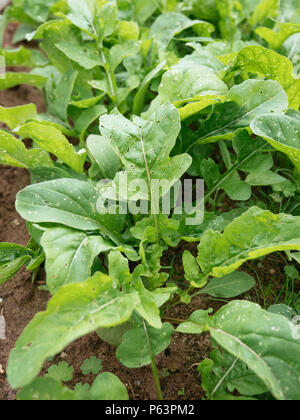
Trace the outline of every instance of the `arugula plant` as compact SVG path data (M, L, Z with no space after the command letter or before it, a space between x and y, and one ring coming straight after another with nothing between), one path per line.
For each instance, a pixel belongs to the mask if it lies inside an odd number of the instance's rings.
M258 259L275 252L284 252L299 263L300 241L299 185L300 173L300 84L292 60L295 50L289 40L299 32L299 6L291 0L288 7L280 1L208 0L204 2L164 0L158 1L38 1L14 0L1 19L2 33L8 21L22 22L13 40L37 41L42 52L22 47L0 50L8 67L27 67L31 72L7 72L5 78L0 78L0 90L6 90L24 83L43 89L47 106L46 114L38 114L34 104L10 108L0 107L0 118L7 128L0 130L0 163L30 170L31 184L17 194L16 209L26 221L31 240L26 247L5 243L0 244L0 284L6 282L24 266L36 276L41 265L45 263L48 290L52 296L46 311L40 313L29 323L11 353L8 368L8 381L13 388L22 388L18 399L128 399L127 390L113 374L101 373L90 388L80 384L72 391L61 383L72 375L69 366L52 367L47 377L36 378L47 359L59 353L70 343L86 334L96 331L101 338L116 347L117 358L125 367L134 368L151 365L158 398L163 398L155 357L169 346L175 329L166 317L167 308L181 302L188 304L199 294L228 300L242 295L255 287L255 279L238 269L247 261ZM208 311L197 311L187 320L178 320L178 333L201 334L206 330L223 351L215 350L210 360L199 365L204 389L210 399L233 398L233 391L250 398L267 393L280 400L299 399L299 355L300 338L299 327L281 314L267 312L254 303L239 300L228 303L213 315ZM179 215L171 207L168 215L157 211L157 207L180 178L203 177L206 183L204 222L193 227L187 223L190 213ZM186 281L178 287L162 264L163 254L185 241L198 243L198 257L186 250L182 256ZM272 211L255 196L258 186L277 200ZM148 187L147 191L122 185L124 174L129 181L142 180ZM98 373L99 364L94 359L84 363L83 372ZM217 197L231 199L231 211L219 211ZM156 181L169 181L158 193L153 187ZM140 212L142 202L147 204L147 215ZM135 204L122 211L125 202ZM225 367L229 375L221 377ZM30 148L23 141L32 140ZM106 205L115 197L114 205Z

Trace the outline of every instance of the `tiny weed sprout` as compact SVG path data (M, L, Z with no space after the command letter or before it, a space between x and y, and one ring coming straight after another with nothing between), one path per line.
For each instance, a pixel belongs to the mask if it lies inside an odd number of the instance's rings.
M18 391L17 400L125 400L136 398L135 385L118 375L118 368L139 369L149 365L158 400L164 400L165 383L171 383L175 373L185 368L202 386L198 396L192 395L187 382L177 384L170 395L175 399L242 400L300 400L300 270L300 78L300 9L298 1L264 0L136 0L132 1L106 0L13 0L2 12L0 23L0 91L12 93L21 85L32 85L44 95L46 107L42 114L34 103L10 107L0 106L0 165L28 171L31 183L17 193L15 209L26 223L30 239L27 243L0 242L0 343L4 342L14 327L2 290L25 267L32 275L33 287L49 297L48 306L31 320L11 350L5 371L9 386ZM91 333L116 356L115 369L111 373L100 352L78 360L65 359L68 345ZM197 354L185 364L185 353L179 355L183 367L167 363L167 352L181 351L173 342L182 339L206 343L205 355ZM13 22L18 23L11 45L7 45L7 27ZM46 273L46 284L39 281L42 266ZM141 381L135 381L140 391L144 385L142 372Z

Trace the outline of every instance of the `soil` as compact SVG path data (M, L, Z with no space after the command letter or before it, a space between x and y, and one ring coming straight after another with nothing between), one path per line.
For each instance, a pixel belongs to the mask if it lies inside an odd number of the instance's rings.
M45 310L50 297L48 293L38 288L45 283L43 270L34 284L31 280L31 273L23 269L16 277L0 287L0 314L2 309L7 323L7 339L0 341L0 400L16 400L16 392L9 387L6 378L6 367L10 351L23 330L36 313ZM45 374L51 364L63 361L74 367L74 378L66 385L73 387L79 382L91 384L96 377L92 375L84 376L80 369L84 359L95 356L102 360L103 370L116 374L126 386L131 399L138 400L156 400L156 394L150 367L145 367L141 369L128 369L121 365L116 358L114 348L99 339L96 334L91 334L78 340L69 346L51 362L46 363L43 370ZM195 365L208 357L211 350L211 343L208 335L197 336L181 335L175 333L170 347L156 359L160 371L167 372L169 376L161 378L163 393L166 400L198 400L205 397L200 385L201 381ZM14 204L17 192L29 184L29 176L25 170L0 166L0 242L14 242L25 245L29 238L25 223L16 212ZM0 93L0 105L7 106L13 106L31 103L36 103L39 112L46 111L42 91L29 86L21 86ZM284 278L284 261L273 256L263 262L259 268L251 263L243 268L254 276L259 269L261 283L266 286L271 285L278 288ZM187 319L192 312L198 309L218 308L224 303L212 300L204 296L197 296L190 305L181 304L171 309L166 316L173 318ZM163 266L173 265L174 269L172 281L182 282L183 276L183 269L181 259L183 248L182 244L179 249L169 251L164 257ZM258 286L254 291L242 297L260 303L264 303L266 297L262 295L261 290ZM17 26L10 24L5 35L6 45L10 46L10 40ZM196 250L196 244L185 244L184 249L188 249L194 254ZM267 298L269 304L274 303L274 297L271 293ZM277 275L276 284L273 284L274 274ZM179 396L178 392L183 391L184 395ZM299 291L300 287L299 281L296 286ZM0 128L5 126L0 123Z

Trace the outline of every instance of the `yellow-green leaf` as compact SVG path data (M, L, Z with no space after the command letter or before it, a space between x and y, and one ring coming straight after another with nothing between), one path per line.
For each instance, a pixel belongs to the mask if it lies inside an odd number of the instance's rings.
M73 146L68 141L66 137L57 129L52 126L42 124L35 122L31 122L22 126L15 131L24 138L30 138L43 149L53 154L77 172L82 173L87 151L81 150L77 153Z
M112 279L102 273L98 273L85 282L62 287L56 295L50 300L46 312L38 313L25 329L18 341L15 349L11 352L7 371L9 384L14 388L22 387L30 383L39 372L45 360L59 353L69 344L82 336L90 333L101 327L107 328L125 323L130 318L138 300L138 294L135 292L127 294L121 293L117 294L112 289Z
M254 73L267 79L271 79L279 82L285 90L289 98L290 107L298 110L300 105L300 79L295 76L293 72L294 68L292 62L287 58L269 49L259 46L248 46L239 52L238 57L238 65L247 72Z
M25 123L30 120L37 118L37 112L35 104L29 104L27 105L7 108L0 106L0 121L6 124L12 130Z
M28 168L45 167L52 167L53 163L48 154L44 151L40 149L34 149L28 150L25 146L21 140L19 140L11 134L3 130L0 130L0 163L7 165L30 169Z

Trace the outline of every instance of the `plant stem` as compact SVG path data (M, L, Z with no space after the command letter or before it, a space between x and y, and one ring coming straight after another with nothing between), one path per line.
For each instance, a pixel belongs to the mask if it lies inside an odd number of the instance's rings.
M154 355L152 349L150 339L148 333L147 327L145 321L143 321L145 333L146 333L147 342L149 353L151 360L151 367L155 385L156 390L158 398L158 400L162 401L163 400L163 396L160 383L159 374Z
M210 397L211 399L214 396L222 384L227 377L235 367L238 361L238 359L235 359L231 367L230 368L217 384Z
M116 92L112 76L110 71L108 67L108 63L104 54L102 46L101 46L99 50L104 66L104 68L106 72L109 83L110 88L112 96L114 101L116 100Z
M164 322L168 322L178 324L180 324L187 321L184 320L171 318L164 318L163 320Z
M148 165L143 136L142 130L140 127L140 140L141 142L143 155L145 163L145 167L147 175L148 185L150 191L151 205L151 214L153 215L154 219L156 233L156 237L157 243L159 243L160 237L159 231L159 227L157 215L159 213L159 209L156 208L155 205L154 197L153 196L152 183L150 171Z
M203 202L206 202L222 185L230 176L244 164L257 153L262 151L262 150L266 148L265 144L257 149L241 161L237 163L237 164L231 167L221 178L208 193L205 194L205 195L199 203L198 205L199 209L202 206ZM190 213L186 215L189 216L193 213Z
M93 30L93 36L94 38L98 44L99 51L108 80L110 87L111 92L114 102L116 99L116 91L115 86L112 75L110 71L108 62L107 61L103 50L103 46L102 41L100 41L99 37L93 22L90 22Z

